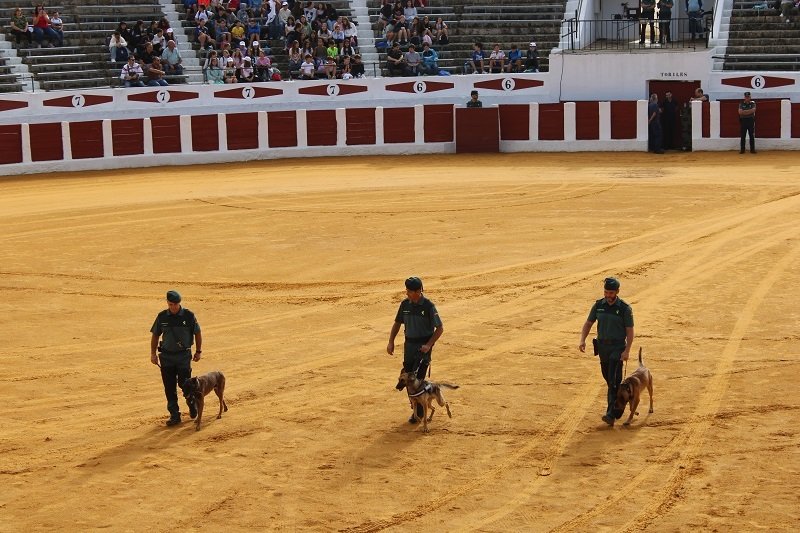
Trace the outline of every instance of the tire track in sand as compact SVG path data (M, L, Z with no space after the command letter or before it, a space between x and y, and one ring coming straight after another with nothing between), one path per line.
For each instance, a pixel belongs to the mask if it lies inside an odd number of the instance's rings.
M620 530L625 531L645 531L657 518L674 505L678 498L676 493L690 475L690 464L696 460L702 449L706 432L712 423L727 389L731 368L740 345L758 309L772 287L786 270L800 258L800 243L794 243L794 247L777 262L751 293L736 322L726 344L718 358L714 373L697 402L697 408L692 416L688 417L680 434L646 467L614 491L603 503L551 530L556 532L584 530L590 526L589 521L600 516L607 516L613 506L629 498L629 494L643 494L637 488L659 468L665 460L674 457L672 470L663 486L641 507L641 511L628 521Z

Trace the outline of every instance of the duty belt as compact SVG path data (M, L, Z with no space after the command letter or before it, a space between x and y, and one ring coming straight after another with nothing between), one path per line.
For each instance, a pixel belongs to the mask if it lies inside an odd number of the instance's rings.
M598 343L603 344L620 344L625 343L625 339L598 339Z
M177 355L192 351L190 349L186 349L175 351L174 351L162 349L161 348L160 353L168 355Z
M423 344L427 342L431 337L432 336L427 336L423 337L406 337L405 340L406 342L415 343L419 343Z

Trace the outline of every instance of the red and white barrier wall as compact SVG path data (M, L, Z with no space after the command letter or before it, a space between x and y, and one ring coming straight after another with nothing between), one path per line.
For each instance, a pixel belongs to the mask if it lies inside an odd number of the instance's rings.
M643 151L647 149L647 104L646 100L546 102L552 95L545 74L441 78L361 80L344 82L297 82L227 86L189 86L0 96L0 175L55 171L123 168L295 157L495 151L504 152L557 151ZM737 99L692 104L693 150L738 150ZM800 103L774 99L759 99L756 132L759 149L800 149ZM464 105L472 88L479 89L485 108L467 110Z

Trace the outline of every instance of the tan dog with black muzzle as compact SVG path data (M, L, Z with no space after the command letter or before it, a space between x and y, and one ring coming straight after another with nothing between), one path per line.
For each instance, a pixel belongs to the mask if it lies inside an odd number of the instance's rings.
M642 349L640 346L638 356L639 362L639 366L635 372L622 381L617 391L614 413L617 419L622 417L626 405L630 404L630 415L623 425L630 425L634 415L638 415L637 409L640 401L640 396L643 388L647 388L649 395L650 402L649 413L653 413L653 391L652 376L649 370L643 365L642 358Z
M407 391L410 403L414 412L417 413L417 405L421 406L423 410L422 423L423 421L423 432L429 432L427 423L431 421L435 410L433 403L435 401L441 406L446 408L448 416L452 418L449 403L444 399L441 389L443 388L456 389L460 386L444 382L433 382L419 379L415 372L401 372L398 385L404 384Z
M204 408L204 397L213 390L219 398L220 408L217 419L220 419L223 411L227 412L228 408L224 400L225 376L220 371L214 371L203 375L187 379L181 387L187 399L191 398L194 402L197 410L196 425L196 431L200 428L202 416Z

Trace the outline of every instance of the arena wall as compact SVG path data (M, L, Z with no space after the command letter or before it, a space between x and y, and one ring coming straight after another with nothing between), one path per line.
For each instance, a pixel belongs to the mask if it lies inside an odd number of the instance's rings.
M692 103L692 149L697 150L733 150L739 148L735 106L744 90L750 89L759 103L757 127L759 149L800 149L800 74L708 73L707 65L666 72L644 71L637 75L601 76L602 66L592 65L588 55L552 61L555 69L549 73L266 83L247 85L188 85L163 88L115 89L0 95L0 175L58 171L196 164L273 158L473 152L480 151L520 152L533 151L643 151L647 149L647 96L649 80L700 81L716 99L709 103ZM463 108L472 89L479 90L485 110ZM620 98L609 98L610 88L617 85Z

